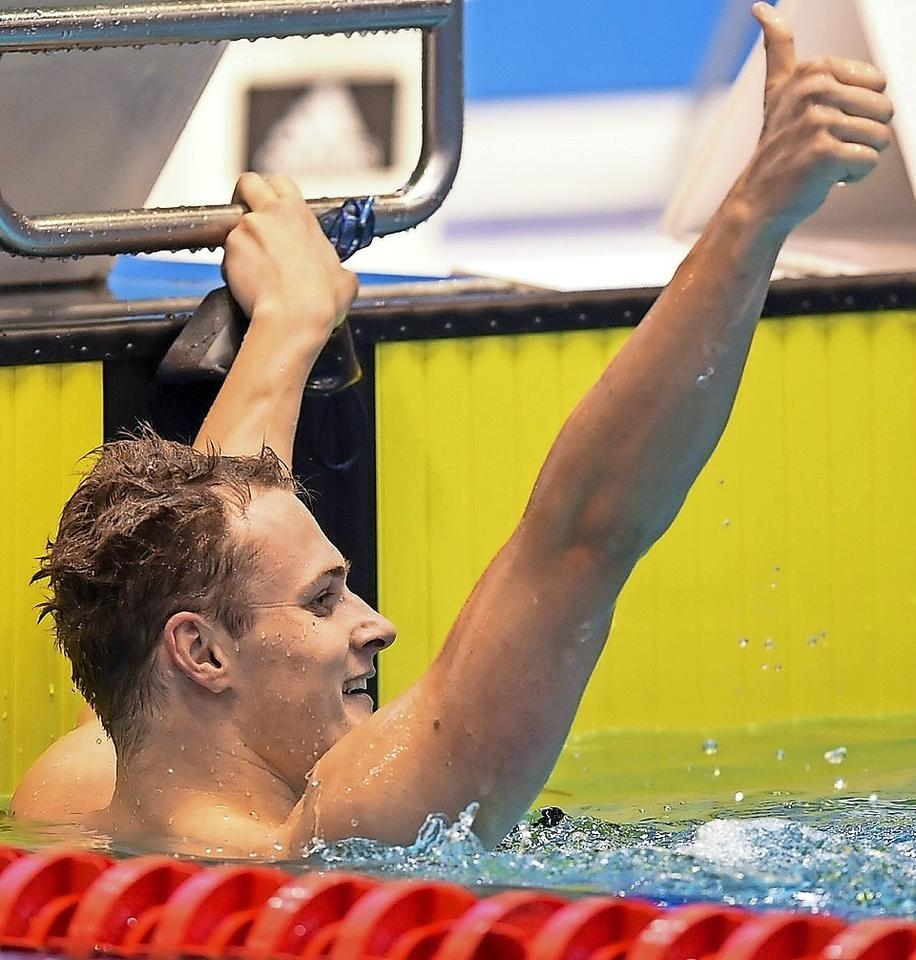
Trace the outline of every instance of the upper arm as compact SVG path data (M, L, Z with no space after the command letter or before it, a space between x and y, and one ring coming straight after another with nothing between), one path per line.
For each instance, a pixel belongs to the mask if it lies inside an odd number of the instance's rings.
M310 809L316 835L329 839L362 834L390 842L410 842L428 812L443 812L453 817L474 800L481 803L475 829L484 841L495 842L506 833L535 798L553 767L608 632L616 595L625 576L615 575L597 553L585 548L552 549L527 535L523 526L496 557L473 591L435 662L412 688L342 739L320 761L312 778L319 785L306 791L306 815Z

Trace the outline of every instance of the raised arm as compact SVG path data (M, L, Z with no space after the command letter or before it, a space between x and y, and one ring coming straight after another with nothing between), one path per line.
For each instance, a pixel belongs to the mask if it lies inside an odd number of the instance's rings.
M233 200L250 209L226 239L223 271L233 295L251 321L236 359L193 444L202 451L212 444L228 455L253 455L266 444L287 464L292 465L292 450L305 382L316 359L336 325L343 320L358 290L357 276L344 268L291 178L279 175L266 180L249 172L240 178Z
M434 665L412 689L342 741L319 762L320 815L307 822L325 836L344 836L356 830L392 841L410 840L428 810L456 813L471 800L481 804L475 829L484 841L495 842L517 821L544 783L561 748L585 686L605 642L617 595L637 561L668 527L719 438L730 413L776 255L790 230L820 206L833 184L859 180L871 170L888 141L891 110L881 73L869 65L829 59L796 65L791 30L767 4L757 4L753 12L763 26L767 50L766 119L761 141L750 163L671 282L604 375L569 418L548 457L518 529L478 583ZM354 778L367 786L346 792Z
M228 455L256 455L266 443L289 465L304 385L312 366L339 318L344 318L358 287L356 276L341 267L336 253L291 179L277 176L266 181L255 174L244 174L233 198L250 209L227 239L224 272L235 297L252 321L234 364L194 443L199 450L212 444ZM115 782L114 748L96 717L87 706L75 730L65 735L39 758L20 783L12 802L13 813L24 818L61 820L108 806Z

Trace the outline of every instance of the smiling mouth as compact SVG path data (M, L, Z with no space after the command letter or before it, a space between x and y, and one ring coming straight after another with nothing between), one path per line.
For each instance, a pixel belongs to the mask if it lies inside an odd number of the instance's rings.
M344 695L352 695L367 694L367 688L368 676L363 676L346 681L343 685L342 691Z

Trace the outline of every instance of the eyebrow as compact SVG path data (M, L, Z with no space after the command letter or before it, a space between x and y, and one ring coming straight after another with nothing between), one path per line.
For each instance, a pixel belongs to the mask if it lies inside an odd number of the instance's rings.
M312 599L319 584L327 578L334 579L345 579L351 570L351 563L348 559L343 563L326 569L298 591L298 598L295 602L279 601L256 603L252 604L253 607L262 608L296 606L300 605L307 600Z
M302 600L311 597L321 582L327 578L334 579L346 579L351 569L351 564L349 560L345 560L343 564L339 564L333 567L326 569L307 584L299 590L299 595Z

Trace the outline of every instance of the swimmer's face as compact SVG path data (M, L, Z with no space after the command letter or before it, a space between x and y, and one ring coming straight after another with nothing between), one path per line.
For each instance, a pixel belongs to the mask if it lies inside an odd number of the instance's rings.
M236 717L242 737L292 785L300 783L316 760L372 712L372 702L364 688L375 671L374 656L395 640L394 626L347 588L345 560L323 533L307 508L291 493L279 490L255 491L244 516L235 521L240 535L258 547L257 574L249 586L255 614L251 631L239 640L233 686Z

